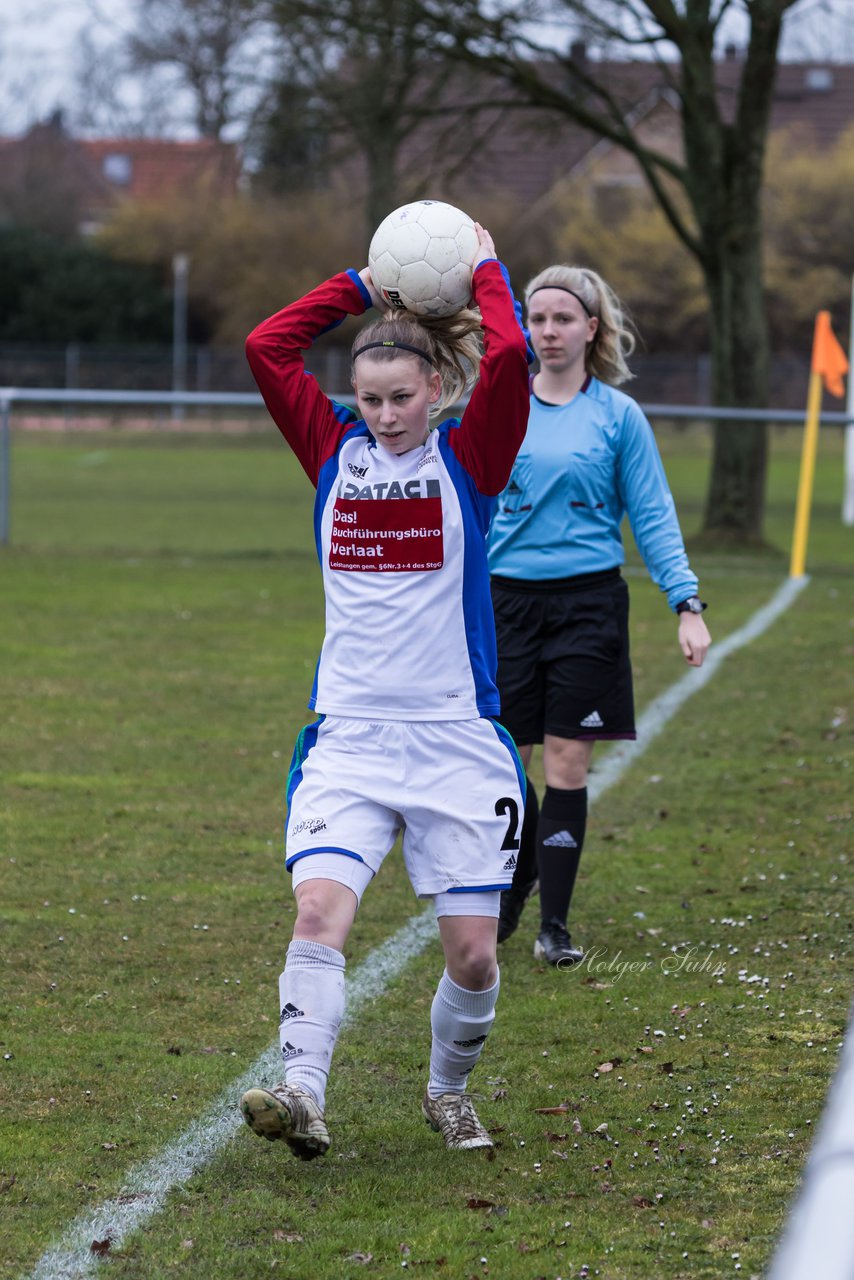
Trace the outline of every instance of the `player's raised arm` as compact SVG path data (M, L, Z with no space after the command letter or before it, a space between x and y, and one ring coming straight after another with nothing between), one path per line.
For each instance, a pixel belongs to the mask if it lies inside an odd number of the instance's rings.
M252 371L271 416L289 443L312 482L316 485L320 467L334 450L344 428L355 419L352 412L336 405L323 394L314 377L304 369L303 353L319 335L338 325L348 314L360 315L373 303L371 293L358 274L352 271L337 275L261 323L246 339L246 353Z
M484 495L496 496L507 483L514 460L524 438L528 420L529 392L526 342L515 308L515 302L506 272L495 256L494 242L486 229L476 223L479 242L472 278L474 300L481 312L484 341L484 351L477 382L463 416L460 432L454 437L454 449Z

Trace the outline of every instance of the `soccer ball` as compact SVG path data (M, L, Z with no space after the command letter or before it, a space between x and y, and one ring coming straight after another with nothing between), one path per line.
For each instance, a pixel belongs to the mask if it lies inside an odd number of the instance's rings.
M376 290L390 306L418 315L433 316L450 316L463 309L470 302L472 266L479 244L473 220L461 210L444 202L421 200L400 207L387 216L377 229L371 241L368 258L372 281Z

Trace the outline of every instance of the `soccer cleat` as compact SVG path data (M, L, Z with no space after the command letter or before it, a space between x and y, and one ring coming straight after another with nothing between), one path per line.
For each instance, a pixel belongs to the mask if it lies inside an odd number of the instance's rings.
M511 936L517 929L525 904L537 889L538 882L536 879L525 886L513 886L509 889L501 891L500 900L500 909L498 922L497 941L501 943Z
M434 1131L441 1132L447 1148L451 1150L465 1150L492 1148L494 1144L477 1116L470 1096L464 1093L447 1092L434 1099L425 1093L422 1103L422 1112L427 1123Z
M310 1160L326 1153L330 1145L330 1139L322 1111L312 1095L300 1085L275 1084L271 1089L253 1088L243 1094L240 1105L243 1116L253 1132L270 1140L284 1140L294 1154L302 1160Z
M536 959L545 960L548 964L558 968L568 968L582 961L584 957L583 951L578 947L573 945L569 934L563 923L556 918L543 922L539 935L534 944L533 954Z

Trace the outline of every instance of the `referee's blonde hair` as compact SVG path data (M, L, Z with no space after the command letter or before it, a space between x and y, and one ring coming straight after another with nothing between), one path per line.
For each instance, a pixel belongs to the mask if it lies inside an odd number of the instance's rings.
M540 271L526 286L525 295L526 311L530 309L530 297L536 290L551 286L561 288L577 295L590 316L598 318L598 328L586 351L585 360L586 371L606 384L617 386L634 377L628 366L627 360L635 349L636 339L632 323L623 304L603 278L591 269L567 264L554 264Z
M423 359L411 351L391 346L373 348L362 357L383 361L405 358L418 360L426 375L435 370L440 374L442 390L439 400L431 407L430 416L435 416L460 400L476 381L482 356L482 333L480 312L474 309L464 309L449 317L419 317L392 311L362 329L354 341L351 350L351 380L355 386L355 369L354 354L371 342L403 343L424 351L427 358Z

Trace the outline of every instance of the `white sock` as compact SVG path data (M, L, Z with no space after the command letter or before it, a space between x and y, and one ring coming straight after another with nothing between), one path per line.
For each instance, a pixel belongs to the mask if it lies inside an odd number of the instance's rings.
M428 1094L434 1098L445 1092L461 1093L465 1091L468 1076L478 1061L486 1038L493 1024L500 983L498 978L494 986L484 991L473 991L457 986L445 970L439 983L431 1009L432 1042Z
M332 1057L344 1010L345 994L344 976L345 958L339 951L320 943L304 940L292 940L288 948L285 968L279 979L281 1013L279 1031L286 1083L300 1085L311 1093L323 1111L325 1104L325 1091Z

